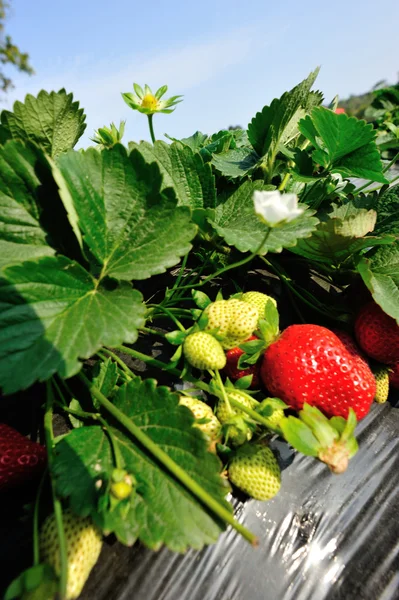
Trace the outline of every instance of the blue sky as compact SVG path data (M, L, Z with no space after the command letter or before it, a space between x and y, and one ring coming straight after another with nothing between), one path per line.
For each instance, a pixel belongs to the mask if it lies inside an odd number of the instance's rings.
M154 124L157 137L162 139L164 132L176 137L188 136L197 130L212 133L230 125L246 125L258 110L306 77L315 66L321 65L321 71L315 87L322 90L328 102L337 92L341 97L366 91L380 79L396 82L399 69L399 0L387 0L379 4L366 0L338 0L334 3L306 0L199 0L140 0L12 0L12 10L7 29L22 49L29 52L37 75L31 77L14 74L15 87L2 107L10 109L15 99L22 100L28 92L34 94L43 88L49 91L63 87L74 94L86 111L88 126L81 145L87 145L94 128L127 119L125 140L149 139L146 117L130 110L123 102L120 92L132 91L133 81L156 88L166 83L171 95L184 94L184 100L172 115L155 116Z

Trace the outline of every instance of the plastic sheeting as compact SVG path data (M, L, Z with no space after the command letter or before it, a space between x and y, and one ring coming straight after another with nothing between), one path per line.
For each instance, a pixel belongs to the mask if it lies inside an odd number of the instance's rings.
M393 600L399 597L399 411L388 403L373 406L371 412L358 426L359 452L351 461L347 473L338 476L330 474L327 467L315 460L291 452L285 443L276 441L273 446L279 456L282 469L282 488L276 498L266 503L249 500L241 502L234 500L237 518L259 536L260 544L256 550L230 529L222 535L217 544L198 552L176 555L165 549L155 553L140 546L125 548L117 543L106 545L81 598L87 600L239 600L246 598L254 600Z

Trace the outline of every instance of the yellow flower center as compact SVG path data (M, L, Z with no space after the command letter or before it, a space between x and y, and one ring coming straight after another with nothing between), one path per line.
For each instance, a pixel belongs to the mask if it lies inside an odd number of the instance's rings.
M142 100L141 105L144 109L145 108L152 110L156 110L158 105L158 102L156 98L151 94L146 94Z

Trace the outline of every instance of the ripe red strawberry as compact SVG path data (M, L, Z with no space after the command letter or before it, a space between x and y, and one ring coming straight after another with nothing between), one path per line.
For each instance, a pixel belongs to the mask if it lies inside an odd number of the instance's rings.
M345 346L348 351L352 354L354 358L356 357L362 360L366 360L365 356L357 345L355 341L351 335L345 331L335 329L331 331L333 331Z
M370 302L363 307L358 314L355 324L355 331L357 340L360 346L367 355L382 363L392 364L399 361L399 327L395 320L384 312L376 303Z
M227 361L224 370L225 374L233 381L240 379L245 376L252 375L252 380L250 388L254 389L260 386L260 364L251 365L246 369L238 369L238 363L239 359L245 352L238 347L234 347L226 352L226 357ZM259 339L255 336L251 336L246 342Z
M399 362L396 362L396 363L388 367L389 371L389 385L396 389L399 389Z
M261 376L265 385L272 395L281 399L296 410L300 410L305 402L318 408L328 417L337 416L348 417L349 408L352 407L359 420L367 414L375 396L376 386L374 377L366 362L358 355L349 350L336 334L324 327L313 325L294 325L287 328L276 341L267 348L261 368Z
M47 460L46 449L39 444L31 441L11 427L5 424L0 424L0 490L17 486L39 475L44 470Z

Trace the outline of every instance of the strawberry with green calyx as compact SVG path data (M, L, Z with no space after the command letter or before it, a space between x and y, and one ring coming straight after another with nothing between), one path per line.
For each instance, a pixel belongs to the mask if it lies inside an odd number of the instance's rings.
M246 353L242 347L237 346L237 347L231 349L226 352L226 365L224 369L225 374L233 381L237 381L244 377L251 376L251 379L249 387L255 389L259 387L260 381L260 374L259 376L260 366L258 361L252 365L239 365L240 358ZM253 341L259 341L257 337L251 336L245 343ZM250 353L246 355L250 358Z
M333 417L329 419L317 408L305 403L299 414L299 418L290 416L281 420L279 426L286 441L297 450L306 455L316 457L327 465L333 473L338 474L342 473L347 469L349 460L358 451L358 445L354 433L357 422L354 410L349 408L349 415L347 421L342 417Z
M68 509L63 515L63 522L68 564L68 576L66 596L66 600L76 599L80 594L89 576L90 572L98 560L102 545L102 537L101 532L88 517L83 518L75 515ZM54 513L44 521L40 535L40 552L42 560L53 568L56 574L60 576L60 557L58 536Z
M219 341L209 333L202 331L198 331L189 335L184 339L183 348L184 355L189 364L196 368L203 370L219 370L224 368L226 364L226 358L222 347Z
M285 416L284 410L288 408L284 402L278 398L266 398L255 408L256 412L260 414L265 420L269 426L272 430L279 430L279 425L282 420Z
M229 479L234 485L254 499L264 501L270 500L278 493L281 483L281 475L279 466L273 453L269 447L256 444L246 444L239 448L230 461L228 467L228 475Z
M179 400L179 404L187 407L193 414L196 420L195 424L193 425L202 431L209 441L210 447L209 449L213 451L217 442L221 439L221 424L213 412L210 406L209 406L204 402L196 398L189 396L180 396Z
M266 308L268 304L268 301L271 301L277 309L277 303L274 298L260 292L250 291L236 297L240 298L239 299L257 308L259 314L259 318L264 318L267 313Z
M265 307L263 315L260 318L258 322L258 331L256 332L257 336L263 340L265 349L271 343L275 341L279 334L279 314L277 309L277 305L274 299L268 297L265 303Z
M219 300L208 305L204 312L207 319L206 330L212 332L220 341L224 349L231 349L250 337L256 329L259 315L257 308L237 299L231 299L229 300Z
M357 340L360 346L365 353L379 362L389 364L393 364L399 360L399 326L393 318L388 315L375 302L370 302L361 308L357 316L355 323L355 332Z
M231 406L230 399L234 400L245 407L254 409L259 403L249 395L243 391L225 388L226 396L220 392L217 393L219 399L216 410L216 415L223 428L226 443L236 446L241 445L252 438L256 425L236 406Z
M359 355L349 350L336 334L324 327L316 325L292 325L285 330L274 343L269 346L265 352L261 368L261 377L266 388L275 396L281 399L294 410L300 410L305 402L317 407L327 416L341 416L346 418L351 407L355 412L357 419L363 418L369 411L375 395L376 385L374 377L366 361Z
M19 486L41 475L46 467L47 463L47 453L45 448L41 445L28 439L16 430L8 425L4 424L0 424L0 490L4 490Z
M115 468L112 473L111 478L111 484L110 488L111 498L111 504L112 502L112 498L117 501L126 500L131 496L135 489L137 482L133 474L129 473L125 470L120 468Z
M394 364L388 367L389 373L389 382L392 387L396 389L399 389L399 361Z
M374 400L378 403L384 403L387 401L389 394L389 369L382 366L372 368L376 383L376 391Z
M259 379L260 369L265 349L276 339L279 333L279 317L276 306L275 301L266 296L266 309L264 317L258 320L258 328L255 335L243 342L237 347L231 350L226 353L227 364L225 370L226 374L233 380L237 381L244 377L248 374L252 374L252 379L248 387L255 389L259 387ZM249 294L258 294L255 292L249 292Z

